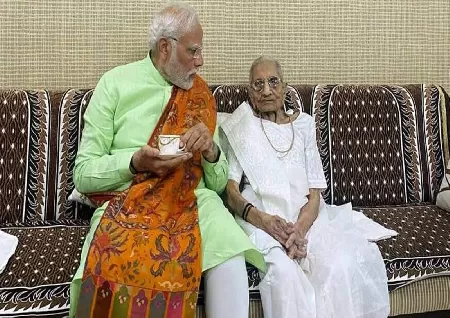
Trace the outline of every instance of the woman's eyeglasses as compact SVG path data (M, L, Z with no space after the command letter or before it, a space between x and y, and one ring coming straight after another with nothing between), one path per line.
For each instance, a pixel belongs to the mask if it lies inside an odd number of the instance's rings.
M273 76L266 79L259 79L253 82L251 86L252 87L254 91L259 92L263 91L266 81L271 89L276 89L281 82L280 78L276 77L277 76Z

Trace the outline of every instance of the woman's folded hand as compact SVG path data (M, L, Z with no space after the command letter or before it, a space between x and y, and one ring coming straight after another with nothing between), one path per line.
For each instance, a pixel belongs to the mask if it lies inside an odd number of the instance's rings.
M262 223L261 229L265 231L279 242L285 247L287 241L294 230L294 226L293 224L278 216L266 213L260 211L263 215L261 219Z
M300 259L306 257L307 254L306 249L308 241L305 238L306 233L304 231L302 226L297 222L293 227L293 231L290 235L286 242L287 255L292 259Z

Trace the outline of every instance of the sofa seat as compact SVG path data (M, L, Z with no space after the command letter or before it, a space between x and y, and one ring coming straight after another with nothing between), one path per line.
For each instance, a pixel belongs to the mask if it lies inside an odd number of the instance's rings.
M89 220L62 220L58 221L26 222L2 225L2 230L19 238L19 246L0 277L0 317L35 317L66 317L68 313L70 282L79 265L82 245L89 230ZM394 238L377 242L386 264L389 290L394 290L424 278L441 276L450 280L450 239L445 229L450 228L450 214L430 203L422 203L399 206L384 206L372 208L355 208L374 220L397 231L399 235ZM260 300L259 287L260 279L258 271L252 265L247 266L250 300ZM203 293L199 293L199 304L203 305L204 300Z
M88 220L61 220L55 221L25 222L4 224L0 229L5 232L15 236L20 240L17 248L0 277L0 317L67 317L70 305L70 283L79 265L83 243L90 227ZM247 267L251 299L256 300L260 299L257 287L260 281L258 271L252 265ZM202 281L197 310L197 316L202 318L204 309L203 281Z
M410 283L429 277L446 276L450 277L450 237L448 231L450 227L450 214L435 205L428 203L400 205L394 207L358 208L368 217L385 226L397 231L399 235L393 238L378 242L383 257L385 261L388 278L388 286L391 291Z
M89 220L62 220L60 221L44 221L7 224L3 225L0 229L19 238L19 243L15 253L11 258L4 271L0 276L0 317L64 317L68 315L70 282L78 267L83 241L89 229Z

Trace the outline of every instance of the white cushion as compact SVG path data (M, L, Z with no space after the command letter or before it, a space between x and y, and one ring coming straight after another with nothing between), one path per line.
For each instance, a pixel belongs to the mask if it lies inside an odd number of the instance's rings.
M449 183L450 177L450 160L449 162L444 177L441 183L440 190L437 196L436 203L437 206L445 210L450 212L450 187Z
M91 207L95 208L97 207L92 201L91 202L87 196L79 192L75 189L74 189L70 195L69 194L68 200L73 201L87 205Z
M229 145L226 137L225 134L220 127L221 124L233 114L230 113L222 112L218 112L217 115L217 124L219 127L219 134L218 132L219 138L219 144L224 154L227 155L228 153Z
M14 236L4 232L0 230L0 275L6 266L8 264L7 263L10 258L14 253L18 244L18 238Z

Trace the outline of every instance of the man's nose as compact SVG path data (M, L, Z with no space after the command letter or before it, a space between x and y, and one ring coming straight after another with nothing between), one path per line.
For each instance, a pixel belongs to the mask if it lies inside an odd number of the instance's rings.
M194 59L195 67L201 67L203 64L204 63L203 59L203 55L204 54L200 53L199 57Z

